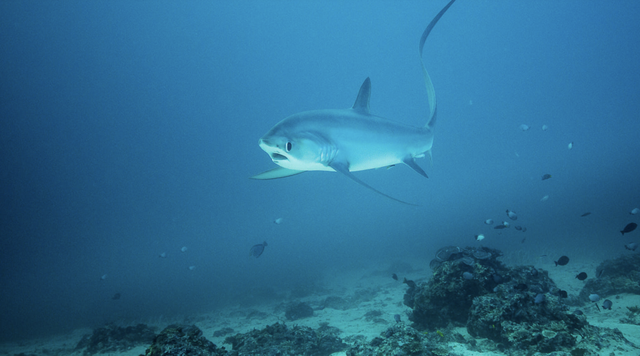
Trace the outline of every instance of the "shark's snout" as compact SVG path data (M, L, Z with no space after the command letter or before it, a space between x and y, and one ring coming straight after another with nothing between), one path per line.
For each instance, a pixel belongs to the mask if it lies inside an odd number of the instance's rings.
M277 163L277 162L282 161L289 161L288 157L282 154L282 150L275 145L271 143L263 138L259 139L259 145L264 151L268 153L272 160Z

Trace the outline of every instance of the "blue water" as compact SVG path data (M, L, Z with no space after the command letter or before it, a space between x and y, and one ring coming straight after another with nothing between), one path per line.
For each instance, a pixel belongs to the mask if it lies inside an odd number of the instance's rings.
M418 161L430 176L428 180L404 166L356 173L358 177L389 195L422 205L414 208L385 198L336 173L313 172L275 181L255 181L247 178L275 166L256 141L280 119L303 110L350 107L364 78L372 78L371 109L378 115L420 127L426 120L428 109L418 54L419 35L445 1L276 2L62 1L48 2L0 1L0 287L0 340L7 341L65 332L78 327L96 327L112 321L174 316L212 310L271 291L278 293L323 282L328 272L418 258L426 267L436 250L447 245L479 245L472 236L483 232L487 237L481 244L510 253L554 254L598 261L628 252L621 245L639 239L638 230L622 237L619 232L627 223L640 220L628 211L640 205L640 45L639 1L540 1L459 1L445 14L426 43L425 58L435 86L439 106L432 166L427 159ZM507 220L505 209L516 210L527 233L508 229L500 233L483 223L484 219ZM269 243L260 259L249 257L249 248L264 241Z

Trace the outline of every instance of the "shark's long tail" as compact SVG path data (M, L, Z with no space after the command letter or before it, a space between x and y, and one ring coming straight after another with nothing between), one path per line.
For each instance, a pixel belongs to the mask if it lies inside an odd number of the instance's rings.
M439 20L452 4L456 0L451 0L432 20L424 31L420 40L419 48L420 54L420 59L423 70L426 89L427 89L428 100L430 111L429 119L424 127L433 128L435 124L437 113L437 104L435 92L433 84L424 64L423 57L423 51L426 40L431 31Z

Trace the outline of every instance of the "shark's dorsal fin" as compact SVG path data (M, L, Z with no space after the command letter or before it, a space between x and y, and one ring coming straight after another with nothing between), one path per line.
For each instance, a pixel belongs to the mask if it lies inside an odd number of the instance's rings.
M370 104L371 86L371 82L369 77L367 77L361 86L357 97L352 109L362 114L370 115Z

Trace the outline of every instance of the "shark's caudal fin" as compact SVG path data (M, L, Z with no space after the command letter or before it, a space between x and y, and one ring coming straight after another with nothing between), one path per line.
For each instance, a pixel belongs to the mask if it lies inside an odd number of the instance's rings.
M423 71L425 84L427 90L428 100L430 111L429 118L425 126L430 129L433 129L436 121L437 111L437 104L434 86L424 64L423 57L423 51L426 40L432 30L439 20L452 4L456 0L451 0L431 21L423 33L419 45L420 59Z

